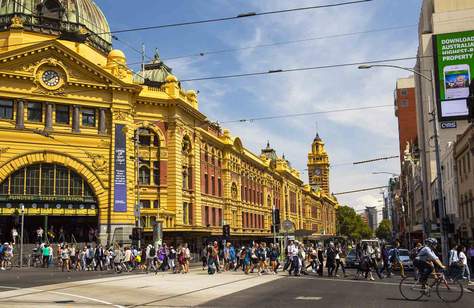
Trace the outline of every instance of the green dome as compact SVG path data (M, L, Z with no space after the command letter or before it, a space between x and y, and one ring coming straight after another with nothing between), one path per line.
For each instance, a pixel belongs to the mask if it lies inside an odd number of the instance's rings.
M91 35L87 38L87 42L99 49L105 52L110 51L112 44L112 39L108 23L104 15L97 5L91 0L0 0L0 31L7 30L11 22L12 17L17 16L22 18L26 30L48 34L61 35L76 33L82 28L86 28Z

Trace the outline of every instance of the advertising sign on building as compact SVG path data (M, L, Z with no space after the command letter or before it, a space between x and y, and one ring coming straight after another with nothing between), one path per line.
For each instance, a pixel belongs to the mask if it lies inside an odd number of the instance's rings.
M126 138L124 129L126 125L120 124L115 124L115 143L114 186L114 212L127 212L127 200L126 165Z
M435 35L433 37L435 72L438 112L440 120L445 121L460 119L466 119L468 115L467 102L467 98L469 95L469 87L470 83L474 78L474 31L461 32Z

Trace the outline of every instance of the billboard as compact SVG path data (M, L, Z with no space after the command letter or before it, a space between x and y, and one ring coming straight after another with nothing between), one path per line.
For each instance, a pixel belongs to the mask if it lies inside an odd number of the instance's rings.
M126 165L127 162L126 157L126 145L125 126L122 124L115 124L115 154L114 177L114 212L127 212L127 196Z
M467 100L470 82L474 79L474 31L466 31L462 32L433 35L433 40L435 72L438 112L439 119L443 121L467 119L468 115Z

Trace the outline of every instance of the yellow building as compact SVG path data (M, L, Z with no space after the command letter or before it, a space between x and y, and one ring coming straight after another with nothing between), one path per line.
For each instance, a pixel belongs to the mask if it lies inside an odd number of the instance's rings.
M8 237L9 230L17 223L22 206L25 210L26 239L34 240L37 227L52 228L57 236L61 227L68 241L72 234L77 241L86 241L97 236L104 242L128 241L133 227L141 224L150 240L154 225L162 226L165 241L188 241L198 245L204 239L222 235L222 224L230 225L232 239L241 240L271 237L272 209L280 209L280 219L293 221L295 231L302 230L318 234L334 234L336 199L329 195L329 189L317 192L304 185L300 175L284 158L279 158L269 145L259 156L247 150L240 139L210 122L199 110L196 92L183 90L178 80L158 57L137 76L128 68L124 54L112 48L109 26L100 9L90 0L28 0L22 1L2 0L0 8L0 228L0 239Z

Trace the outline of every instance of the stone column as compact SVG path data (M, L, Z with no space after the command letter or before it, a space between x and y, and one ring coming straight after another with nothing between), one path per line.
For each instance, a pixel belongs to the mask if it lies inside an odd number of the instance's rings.
M16 104L16 128L19 129L24 129L24 102L22 101L17 101Z
M106 123L106 110L102 108L99 111L99 134L106 134L107 130Z
M73 107L73 111L72 128L72 132L75 133L80 133L80 123L79 106L75 105Z
M48 131L52 131L53 129L52 121L53 119L53 104L49 103L46 103L46 113L45 126L45 130Z

